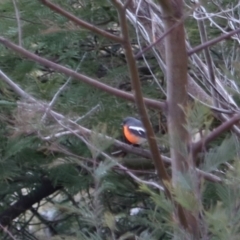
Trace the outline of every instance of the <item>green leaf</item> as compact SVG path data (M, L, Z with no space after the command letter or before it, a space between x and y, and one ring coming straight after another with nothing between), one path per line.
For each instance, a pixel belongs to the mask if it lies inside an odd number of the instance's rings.
M4 154L4 159L7 159L15 155L19 152L26 148L28 148L35 145L36 147L36 142L35 140L37 139L36 136L30 136L32 137L18 138L10 139L6 148L5 155Z
M220 146L215 147L205 154L204 162L201 168L203 171L210 172L218 169L219 165L223 163L225 163L231 160L233 160L236 155L236 151L235 138L236 137L232 136L228 138L227 138L222 142Z
M93 175L95 175L97 179L101 179L105 177L110 169L112 169L115 165L116 167L116 163L114 161L106 160L101 162L100 162L97 168L94 173L96 173Z

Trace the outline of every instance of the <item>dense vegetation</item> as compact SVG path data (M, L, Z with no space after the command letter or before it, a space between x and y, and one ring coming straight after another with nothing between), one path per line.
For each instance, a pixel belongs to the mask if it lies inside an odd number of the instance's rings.
M120 240L135 239L239 239L240 225L239 201L240 197L239 181L240 177L239 150L240 125L239 102L239 57L239 1L231 1L184 1L183 15L178 16L172 3L181 4L182 0L158 1L54 0L50 1L32 0L1 0L0 6L0 157L0 239L116 239ZM147 130L149 143L139 147L133 147L123 142L121 122L127 115L142 119ZM186 33L182 41L180 33L171 48L182 48L181 42L186 41L185 54L171 53L170 37L182 24ZM180 131L171 128L171 103L184 113L179 121ZM179 103L177 94L171 94L172 89L186 92L188 101ZM171 74L179 76L186 75L187 87L180 77L175 82L171 81ZM179 62L183 61L186 56L188 72L178 66ZM157 156L151 141L156 141L162 156ZM147 124L149 118L155 135L153 139ZM137 100L141 92L145 99L143 104ZM174 24L172 29L167 21L169 16ZM159 163L164 163L164 168L159 168ZM148 118L144 115L145 105ZM218 39L211 45L211 39ZM126 12L121 3L126 4ZM127 19L128 30L124 24ZM176 119L180 116L176 110ZM172 182L167 176L172 176Z

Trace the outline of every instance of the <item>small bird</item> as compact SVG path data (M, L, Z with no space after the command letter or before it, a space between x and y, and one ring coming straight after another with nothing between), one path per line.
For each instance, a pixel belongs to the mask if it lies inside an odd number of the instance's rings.
M146 142L146 132L143 125L141 121L133 117L127 117L123 120L122 124L123 128L123 133L125 138L128 143L135 145L140 145L145 142Z

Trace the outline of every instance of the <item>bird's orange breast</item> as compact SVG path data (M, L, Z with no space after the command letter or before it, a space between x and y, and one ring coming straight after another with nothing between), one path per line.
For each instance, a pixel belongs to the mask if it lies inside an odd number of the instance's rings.
M140 144L141 140L141 138L137 136L136 136L133 134L131 132L126 125L123 127L123 129L125 138L131 143L134 144Z

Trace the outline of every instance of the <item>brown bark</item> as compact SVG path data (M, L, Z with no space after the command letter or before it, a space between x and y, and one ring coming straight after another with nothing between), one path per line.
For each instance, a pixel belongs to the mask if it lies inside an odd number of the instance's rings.
M177 184L177 176L179 171L184 171L187 167L186 156L183 155L183 149L179 149L179 140L186 145L188 142L188 134L184 126L186 123L186 118L183 109L187 104L187 89L186 91L187 83L187 54L185 42L184 26L181 24L173 30L170 34L166 36L165 41L166 50L167 80L167 90L168 126L170 138L171 146L171 154L173 162L173 183L176 182ZM165 25L165 29L168 30L178 20L174 20L171 16L166 16ZM182 7L181 1L174 1L179 3L178 10L175 14L178 16Z
M170 147L172 163L172 179L173 187L177 188L181 185L180 180L180 175L186 173L189 167L193 167L192 158L188 156L187 147L189 140L189 135L186 129L186 117L184 111L187 105L188 96L187 89L187 82L188 78L187 69L187 51L185 41L185 32L183 22L174 28L171 33L166 36L165 41L166 69L167 83L167 109L168 129L171 149ZM183 209L181 206L177 205L177 211L176 216L181 226L182 226L186 229L198 239L198 223L194 213ZM172 0L171 5L172 9L167 11L163 11L163 15L165 31L167 31L181 19L183 14L183 0Z
M171 195L169 187L170 185L170 178L165 168L164 163L159 152L159 148L158 147L153 129L150 122L144 101L143 94L141 89L141 85L137 68L137 66L132 49L132 48L128 31L128 27L125 8L123 6L119 1L113 0L113 2L116 7L118 11L121 29L122 35L125 42L123 45L130 74L132 87L134 94L135 103L142 121L147 133L147 138L152 157L156 170L161 181L164 187L165 192L168 198L171 198Z

